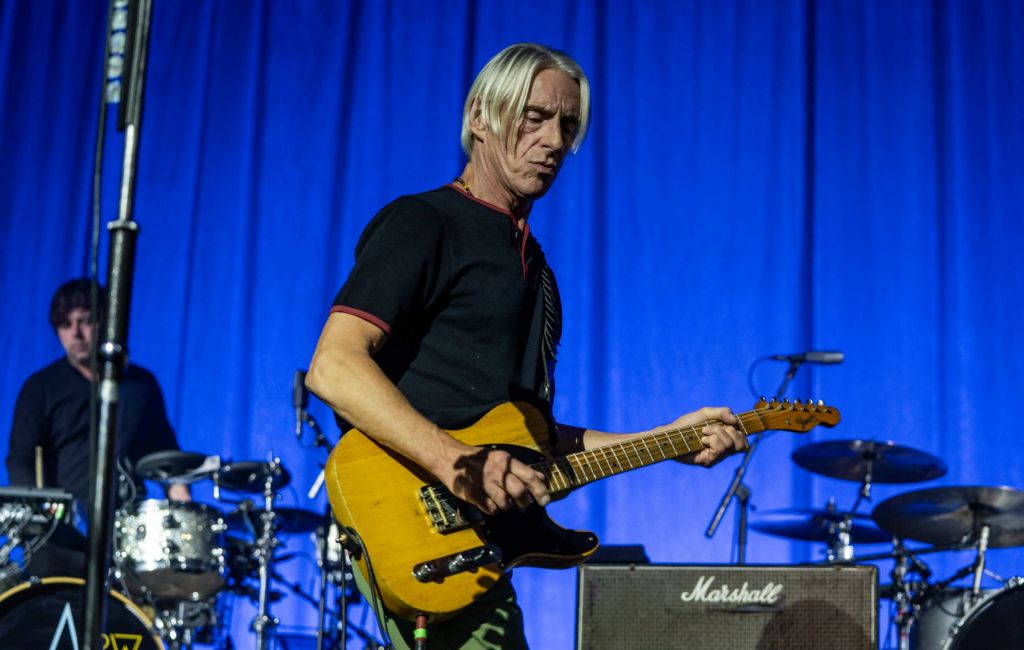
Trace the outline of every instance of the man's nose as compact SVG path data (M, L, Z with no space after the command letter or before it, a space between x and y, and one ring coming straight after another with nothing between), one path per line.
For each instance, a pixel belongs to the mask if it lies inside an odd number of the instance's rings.
M545 128L545 140L552 149L556 151L560 151L564 144L564 137L560 123L557 119L548 120L548 123Z

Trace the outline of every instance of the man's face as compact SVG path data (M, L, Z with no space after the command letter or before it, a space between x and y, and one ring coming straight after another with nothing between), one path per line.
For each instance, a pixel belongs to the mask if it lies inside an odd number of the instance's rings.
M69 312L67 321L58 325L56 329L57 335L70 361L75 365L84 366L88 364L90 351L93 339L94 328L89 309L75 308Z
M532 200L542 197L552 185L565 157L570 150L579 128L580 95L578 82L562 71L549 69L541 72L534 78L524 114L514 129L511 143L500 142L500 138L489 133L482 144L486 146L486 155L492 156L507 188L514 196Z

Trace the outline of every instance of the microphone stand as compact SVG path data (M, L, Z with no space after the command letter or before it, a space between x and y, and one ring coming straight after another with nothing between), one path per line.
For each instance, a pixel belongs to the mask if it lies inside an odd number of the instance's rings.
M713 537L731 501L735 497L738 503L737 546L737 565L744 565L747 545L747 523L750 499L752 491L743 481L747 469L763 437L763 432L759 432L751 443L742 461L735 471L733 479L722 498L718 507L704 535L709 539ZM781 384L775 392L774 399L779 400L795 376L801 362L790 358L788 369Z
M319 558L321 586L319 595L318 612L318 627L316 637L316 650L324 650L325 644L325 636L324 631L326 608L327 587L331 568L328 559L332 516L329 504L325 512L325 516L323 524L323 542L319 550ZM308 425L315 433L314 445L325 450L329 455L332 446L314 417L303 405L300 412L300 433L302 424ZM344 550L342 550L341 563L341 571L342 577L340 605L336 615L343 644L347 635L347 616L345 596L346 586L344 580L345 571ZM315 483L308 495L311 500L315 497L323 483L325 471L321 470Z
M104 338L98 349L101 371L98 394L98 420L95 439L90 441L92 479L89 514L90 527L84 608L84 650L99 650L106 617L106 564L111 532L113 466L121 379L127 356L127 338L136 241L139 226L132 220L141 120L141 111L151 17L151 0L133 0L129 6L126 60L127 66L120 108L119 129L125 132L124 156L117 219L108 225L111 237L108 261L108 311L104 325Z

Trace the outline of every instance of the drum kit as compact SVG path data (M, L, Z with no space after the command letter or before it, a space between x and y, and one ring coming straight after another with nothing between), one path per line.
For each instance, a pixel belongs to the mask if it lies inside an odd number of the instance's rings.
M222 463L219 457L169 450L147 456L136 464L135 475L164 485L212 481L214 499L228 510L195 502L145 498L128 500L115 514L108 608L108 634L123 637L123 643L104 638L107 645L139 648L192 648L195 644L210 645L220 650L236 647L229 634L232 609L237 598L248 598L257 610L250 626L255 641L238 644L242 647L268 648L279 620L271 614L271 605L283 595L272 586L283 586L322 611L321 620L342 617L343 609L323 606L329 586L344 593L338 599L356 600L346 554L331 536L338 537L329 514L276 505L279 494L290 482L290 474L279 460ZM39 628L39 647L52 647L66 632L62 608L83 599L84 581L77 578L33 578L0 595L0 625ZM288 558L275 552L289 536L312 535L318 547L318 563L323 584L319 600L308 595L305 588L287 582L276 569L276 564ZM326 638L324 647L338 647L338 639ZM341 625L326 625L336 631Z
M914 490L883 500L869 514L858 511L871 497L872 485L923 482L944 476L946 464L929 453L897 444L853 439L824 441L805 445L791 454L797 465L816 474L861 484L855 502L848 511L840 511L832 498L824 509L785 509L760 513L750 521L754 529L778 537L826 544L826 563L843 563L892 560L891 583L880 590L882 597L892 600L900 650L947 650L1024 648L1024 578L1002 579L986 567L986 554L989 548L1024 546L1024 493L1009 487L953 486ZM919 556L954 551L971 551L974 559L944 580L933 580L929 566ZM855 556L854 545L892 543L892 551L870 555ZM1002 583L998 589L981 589L981 580L986 574ZM908 549L904 541L920 542L931 546ZM954 584L970 576L971 587L958 587Z

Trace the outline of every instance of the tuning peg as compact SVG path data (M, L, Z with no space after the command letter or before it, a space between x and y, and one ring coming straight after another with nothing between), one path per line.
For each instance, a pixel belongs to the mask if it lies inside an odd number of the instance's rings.
M825 405L822 399L817 401L817 406L822 407L826 406Z
M795 398L797 399L794 399L794 405L801 405L801 401L799 398Z

